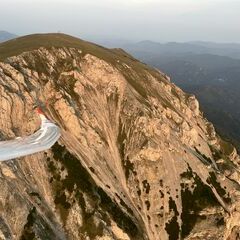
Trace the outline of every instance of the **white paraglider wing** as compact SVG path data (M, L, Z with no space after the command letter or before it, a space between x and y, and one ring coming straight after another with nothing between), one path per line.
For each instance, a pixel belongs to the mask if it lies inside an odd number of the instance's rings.
M46 150L52 147L54 144L59 138L61 134L60 133L60 128L56 125L48 120L42 115L40 113L41 121L42 119L41 127L38 131L33 134L29 136L23 137L19 137L13 140L5 141L0 141L0 161L5 161L32 154L42 151Z

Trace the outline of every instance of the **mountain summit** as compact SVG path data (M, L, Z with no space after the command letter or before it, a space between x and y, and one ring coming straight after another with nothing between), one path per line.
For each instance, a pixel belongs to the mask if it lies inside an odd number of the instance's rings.
M4 31L0 31L0 42L3 42L17 37L17 35Z
M5 140L32 134L39 126L40 122L33 110L34 105L40 105L47 117L61 128L61 139L50 150L0 164L0 204L1 208L0 223L0 235L2 239L90 239L96 240L125 239L148 240L181 239L235 239L240 229L239 157L234 147L221 139L216 133L212 124L207 121L199 110L199 104L194 96L185 93L171 82L168 76L138 61L119 48L111 50L64 34L39 34L22 37L0 44L0 100L1 104L0 119L0 139Z

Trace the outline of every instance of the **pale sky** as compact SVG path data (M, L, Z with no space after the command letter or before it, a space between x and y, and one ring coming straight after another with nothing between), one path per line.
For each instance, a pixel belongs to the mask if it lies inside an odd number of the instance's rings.
M59 31L85 38L105 38L124 39L137 41L144 40L150 40L162 42L171 41L187 41L198 40L224 42L240 42L240 0L0 0L1 11L0 20L0 30L4 30L21 35L29 34L39 32L57 32Z

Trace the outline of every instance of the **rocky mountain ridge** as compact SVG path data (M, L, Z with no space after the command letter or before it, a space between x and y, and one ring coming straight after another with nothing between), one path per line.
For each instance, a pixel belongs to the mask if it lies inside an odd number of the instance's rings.
M12 161L1 163L0 218L0 238L5 239L133 239L235 239L239 232L239 172L238 167L240 159L234 147L220 139L217 135L212 124L207 121L199 110L199 104L194 96L185 93L171 82L166 75L139 62L121 49L110 50L63 34L30 35L0 45L0 100L2 108L0 114L0 136L2 140L33 133L39 126L39 120L32 110L37 98L47 116L62 128L62 138L51 150Z
M239 50L239 44L222 44L202 42L182 43L176 43L160 44L147 41L136 44L123 46L125 50L132 54L133 56L150 65L159 69L169 75L174 83L186 92L193 93L200 102L201 108L205 115L214 125L219 134L230 141L240 150L240 111L238 110L240 105L239 96L240 86L239 81L240 69Z

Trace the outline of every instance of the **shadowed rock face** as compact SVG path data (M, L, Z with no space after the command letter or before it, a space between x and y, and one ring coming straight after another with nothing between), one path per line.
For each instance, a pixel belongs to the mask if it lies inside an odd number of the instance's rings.
M216 134L214 128L202 115L195 97L187 94L170 82L167 76L139 62L121 50L110 50L61 34L27 36L0 46L0 54L4 52L0 66L0 139L8 139L32 133L39 127L40 121L32 110L37 98L47 116L61 127L63 137L48 151L0 164L1 181L0 196L0 238L5 239L126 239L152 239L234 239L238 234L240 214L239 175L238 167L240 159L233 147L219 138ZM6 49L23 44L24 52L17 50L18 55L7 56ZM27 49L28 41L34 45Z

